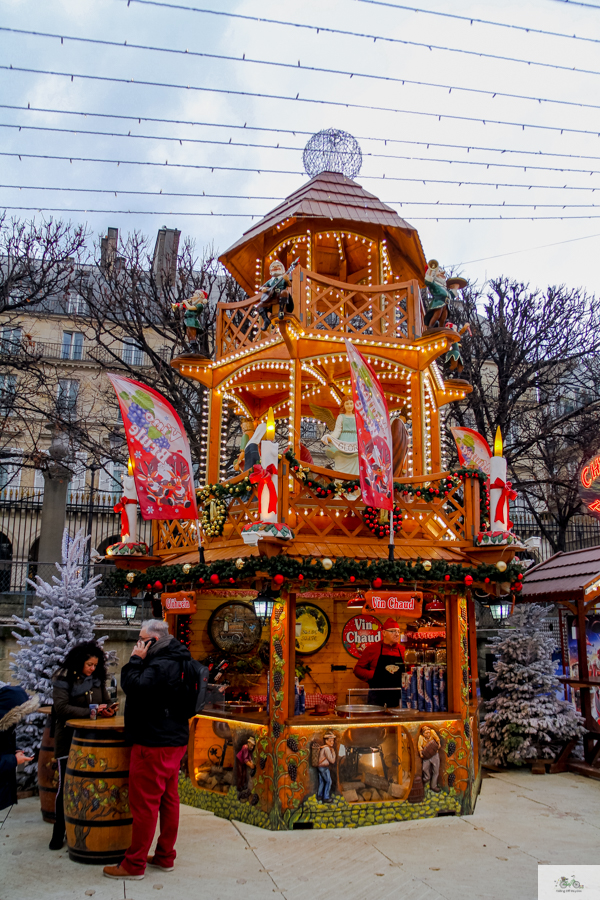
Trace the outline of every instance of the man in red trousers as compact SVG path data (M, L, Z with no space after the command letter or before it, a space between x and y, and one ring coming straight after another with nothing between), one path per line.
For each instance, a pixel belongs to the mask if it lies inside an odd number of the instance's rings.
M181 761L187 748L189 733L188 719L181 698L183 663L191 658L189 651L169 633L167 623L160 619L144 622L130 660L122 669L121 684L126 695L125 718L125 738L132 745L129 781L129 800L133 820L131 844L120 865L104 867L104 875L111 878L138 880L143 879L147 863L167 873L173 871L179 818L178 778ZM160 814L160 834L153 857L148 856Z

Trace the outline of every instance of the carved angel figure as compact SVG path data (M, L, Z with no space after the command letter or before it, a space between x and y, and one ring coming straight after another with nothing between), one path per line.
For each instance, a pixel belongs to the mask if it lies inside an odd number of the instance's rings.
M337 420L329 409L311 405L311 411L315 417L326 423L330 430L321 440L326 446L326 455L333 460L334 470L350 475L357 476L359 472L358 450L356 420L354 413L354 404L351 398L345 398Z

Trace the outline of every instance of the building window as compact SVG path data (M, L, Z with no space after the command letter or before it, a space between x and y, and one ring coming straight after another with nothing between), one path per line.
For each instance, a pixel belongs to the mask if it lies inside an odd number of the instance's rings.
M83 334L80 332L68 331L64 331L62 340L61 359L81 360L83 357Z
M79 381L74 379L59 379L57 402L59 412L71 412L76 409L79 387Z
M87 306L83 297L74 292L70 292L67 296L67 301L66 305L67 309L67 314L72 315L85 315L87 311Z
M7 355L13 355L19 352L22 339L22 329L17 327L3 327L1 332L0 345L0 353Z
M0 416L14 415L14 411L16 394L16 386L17 376L12 374L4 374L0 376Z
M122 356L123 362L129 365L138 366L142 366L144 353L133 338L124 338L123 343Z
M16 488L20 485L23 459L23 451L20 449L6 448L2 453L2 457L0 460L0 490L7 488Z

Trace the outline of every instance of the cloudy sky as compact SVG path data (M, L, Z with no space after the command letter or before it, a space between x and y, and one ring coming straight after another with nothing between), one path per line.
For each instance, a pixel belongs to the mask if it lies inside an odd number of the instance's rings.
M460 268L471 281L503 274L540 286L563 283L599 293L595 265L600 237L600 7L559 0L423 0L418 13L396 0L179 0L0 0L0 204L18 216L51 215L87 222L94 236L111 226L153 234L165 223L222 252L255 220L303 183L302 150L310 135L328 126L345 130L357 137L365 159L357 180L418 228L427 255Z

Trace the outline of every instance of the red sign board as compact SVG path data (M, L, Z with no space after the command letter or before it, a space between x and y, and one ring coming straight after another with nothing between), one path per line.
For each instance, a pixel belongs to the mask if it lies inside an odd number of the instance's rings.
M580 476L579 495L583 505L587 508L587 512L591 515L600 518L600 456L596 456L585 463L581 470Z
M161 599L162 605L168 615L186 615L195 613L197 609L196 604L196 592L178 591L180 592L167 593L161 594Z
M387 591L369 591L365 595L369 609L379 613L391 613L394 618L412 620L421 617L423 597L422 592L399 591L391 592Z
M372 615L359 614L349 619L344 628L342 634L342 639L344 647L349 654L358 659L368 644L381 641L381 622Z

